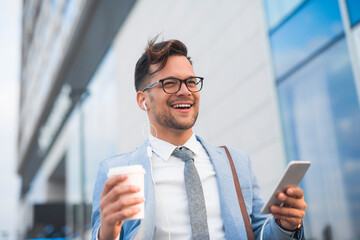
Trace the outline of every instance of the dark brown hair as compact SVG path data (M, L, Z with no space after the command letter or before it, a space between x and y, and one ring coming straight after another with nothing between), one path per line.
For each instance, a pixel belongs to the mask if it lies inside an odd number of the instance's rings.
M173 40L163 41L156 44L157 36L155 38L149 41L144 53L142 55L137 62L135 69L135 87L136 91L141 91L146 85L144 84L148 82L148 77L163 69L165 66L170 55L171 56L183 56L187 57L190 63L192 63L189 56L187 56L187 48L184 43L178 40ZM154 71L150 73L150 65L154 64L158 64L160 63L159 67Z

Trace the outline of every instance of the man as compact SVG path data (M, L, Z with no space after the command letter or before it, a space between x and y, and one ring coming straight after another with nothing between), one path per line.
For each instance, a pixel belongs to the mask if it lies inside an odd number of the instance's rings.
M231 172L225 151L208 143L193 133L192 128L198 116L200 93L204 79L195 75L185 44L177 40L166 41L155 43L156 39L151 41L136 65L135 74L135 83L137 103L141 109L147 112L151 128L151 135L147 141L133 152L116 156L101 162L94 190L92 222L92 239L108 240L118 239L208 239L246 239L247 237L232 178ZM302 190L296 187L287 189L286 194L280 193L277 197L284 203L283 207L272 206L271 211L274 216L264 228L264 239L303 239L302 217L304 217L306 205ZM245 153L235 149L230 149L240 183L251 225L255 238L259 239L262 226L268 216L261 215L260 210L263 204L249 158ZM136 186L118 185L127 178L126 174L106 179L108 168L140 164L146 169L145 182L145 198L124 198L124 195L140 191ZM145 202L145 218L141 220L122 220L138 213L140 209L136 207L129 209L124 208ZM147 156L147 148L150 148L151 154Z

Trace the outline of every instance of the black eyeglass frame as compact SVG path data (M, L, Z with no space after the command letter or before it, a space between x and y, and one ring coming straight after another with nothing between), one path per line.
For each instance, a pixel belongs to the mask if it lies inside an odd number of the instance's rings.
M165 93L169 94L173 94L178 92L181 88L183 82L184 82L187 89L191 92L198 92L202 89L203 85L203 81L204 79L205 78L196 76L192 76L183 80L173 77L169 77L162 79L159 80L151 84L143 89L142 92L144 92L149 89L150 89L154 86L160 82L162 84L162 88ZM170 80L169 79L177 80L180 81L179 87L177 91L170 93L166 92L163 82L166 80ZM190 79L194 79L192 78L200 79L199 82L196 83L196 85L201 84L199 89L195 91L189 89L188 85L187 87L187 81Z

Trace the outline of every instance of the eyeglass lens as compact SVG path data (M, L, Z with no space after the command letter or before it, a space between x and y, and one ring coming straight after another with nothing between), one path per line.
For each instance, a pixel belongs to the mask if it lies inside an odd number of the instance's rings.
M181 82L179 79L174 79L176 78L172 79L167 79L163 81L163 88L166 93L175 93L180 90L180 86ZM200 78L194 77L195 78L190 78L186 80L185 84L187 87L189 91L194 92L200 91L202 86L202 82Z

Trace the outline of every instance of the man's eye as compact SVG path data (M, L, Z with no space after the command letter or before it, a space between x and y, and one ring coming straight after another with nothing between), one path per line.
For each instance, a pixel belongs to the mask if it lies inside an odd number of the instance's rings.
M192 85L196 85L197 83L196 79L188 79L187 82L188 86L189 84Z
M164 86L169 87L177 84L177 82L175 81L164 81L163 84Z

